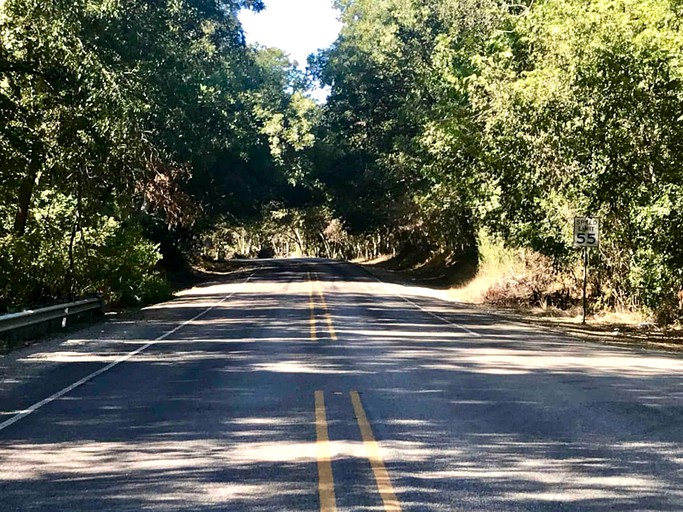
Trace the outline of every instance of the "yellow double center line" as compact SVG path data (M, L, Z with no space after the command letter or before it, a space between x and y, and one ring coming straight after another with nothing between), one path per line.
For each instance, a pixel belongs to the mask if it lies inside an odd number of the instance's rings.
M309 272L308 277L310 286L309 287L309 297L310 319L310 336L313 341L317 341L316 316L314 294L313 286L311 276Z
M320 286L317 276L314 278L309 271L308 276L310 285L309 290L310 325L310 336L313 341L318 341L316 322L316 295L319 297L325 319L326 319L327 326L330 338L334 341L337 341L337 336L325 297Z
M350 391L351 400L363 441L367 458L370 463L379 493L386 512L401 512L401 507L393 489L389 474L381 456L381 451L379 445L374 436L358 392ZM315 406L319 484L320 508L321 512L337 512L332 465L332 459L323 391L315 391Z
M332 456L329 435L326 409L323 391L315 391L315 402L316 446L319 480L318 487L321 512L336 512L337 508L332 465ZM351 391L350 396L368 459L386 512L400 512L401 508L392 486L388 471L382 459L379 445L375 439L358 391ZM318 297L326 321L329 335L334 342L338 339L325 297L318 280L317 276L309 272L308 277L309 284L310 336L313 341L317 341L316 301Z
M381 456L381 451L379 445L375 439L371 427L364 410L358 391L350 391L350 395L354 410L366 451L366 455L370 462L377 486L384 505L384 510L398 512L401 508L394 492L392 484L388 472Z
M316 427L317 441L316 445L317 451L319 482L318 486L320 499L320 508L321 512L334 512L337 510L331 461L331 453L323 391L315 391L315 398Z

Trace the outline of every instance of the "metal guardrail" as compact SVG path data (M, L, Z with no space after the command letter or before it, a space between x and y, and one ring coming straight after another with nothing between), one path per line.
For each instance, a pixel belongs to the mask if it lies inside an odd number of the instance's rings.
M55 328L65 328L70 323L68 319L72 318L77 319L88 314L102 314L104 305L102 298L95 297L74 302L0 316L0 339L9 338L16 338L31 331L35 333L43 333Z

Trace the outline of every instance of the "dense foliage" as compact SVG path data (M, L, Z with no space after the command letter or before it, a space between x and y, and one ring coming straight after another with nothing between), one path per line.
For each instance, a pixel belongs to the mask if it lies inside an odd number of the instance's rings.
M262 9L260 0L166 0L151 2L135 0L77 0L46 2L39 0L3 0L0 4L0 152L0 311L99 291L115 301L138 302L163 295L165 286L157 265L162 253L171 260L193 243L193 233L229 212L235 219L259 215L264 204L287 195L295 176L306 171L297 154L311 142L308 128L315 116L313 101L302 96L303 81L280 51L247 47L236 13L243 8Z
M545 0L511 4L494 0L348 0L339 2L345 26L335 45L315 58L317 75L333 89L324 114L324 138L331 164L320 170L320 177L333 192L333 207L352 229L369 230L387 226L434 251L465 251L476 246L477 234L483 228L501 238L509 246L530 248L550 258L556 271L570 270L580 255L571 246L572 217L589 214L601 218L604 237L601 250L590 255L595 271L592 292L606 304L641 304L673 315L683 280L683 180L683 4L675 0Z
M68 1L0 0L0 185L0 309L98 291L123 301L141 301L164 292L157 264L161 251L169 264L199 247L214 256L254 255L267 246L281 254L316 254L350 258L390 251L475 258L484 235L544 257L552 272L571 274L580 256L571 246L572 217L580 214L600 217L604 236L600 250L591 252L592 294L605 305L645 306L670 321L680 314L683 267L683 6L680 0L540 0L511 3L495 0L337 0L343 28L335 44L310 58L310 76L302 76L280 50L247 47L236 15L240 8L262 9L259 0L74 0ZM305 94L311 78L330 87L328 103L319 107Z

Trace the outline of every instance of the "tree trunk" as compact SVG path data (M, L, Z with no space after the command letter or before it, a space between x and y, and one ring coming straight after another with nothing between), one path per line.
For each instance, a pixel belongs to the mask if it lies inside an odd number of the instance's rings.
M33 159L29 165L29 172L27 176L23 178L20 185L17 198L17 207L14 224L13 231L16 236L23 236L25 233L30 207L32 197L36 182L41 166L41 162L39 158L34 155Z
M36 179L36 173L32 173L23 179L20 185L17 201L17 208L15 218L13 231L16 236L23 236L25 232L27 223L30 205Z
M304 256L306 255L303 240L299 231L298 228L295 228L294 231L296 239L296 242L299 248L301 255Z

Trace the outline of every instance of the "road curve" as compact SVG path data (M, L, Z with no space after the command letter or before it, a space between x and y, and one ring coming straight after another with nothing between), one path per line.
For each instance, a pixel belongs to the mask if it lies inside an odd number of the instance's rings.
M409 511L663 511L683 509L683 358L675 355L590 344L494 317L466 307L439 301L419 289L381 283L355 265L320 259L261 260L240 279L192 289L174 301L146 309L137 321L125 320L87 329L62 342L41 344L0 359L0 511Z

